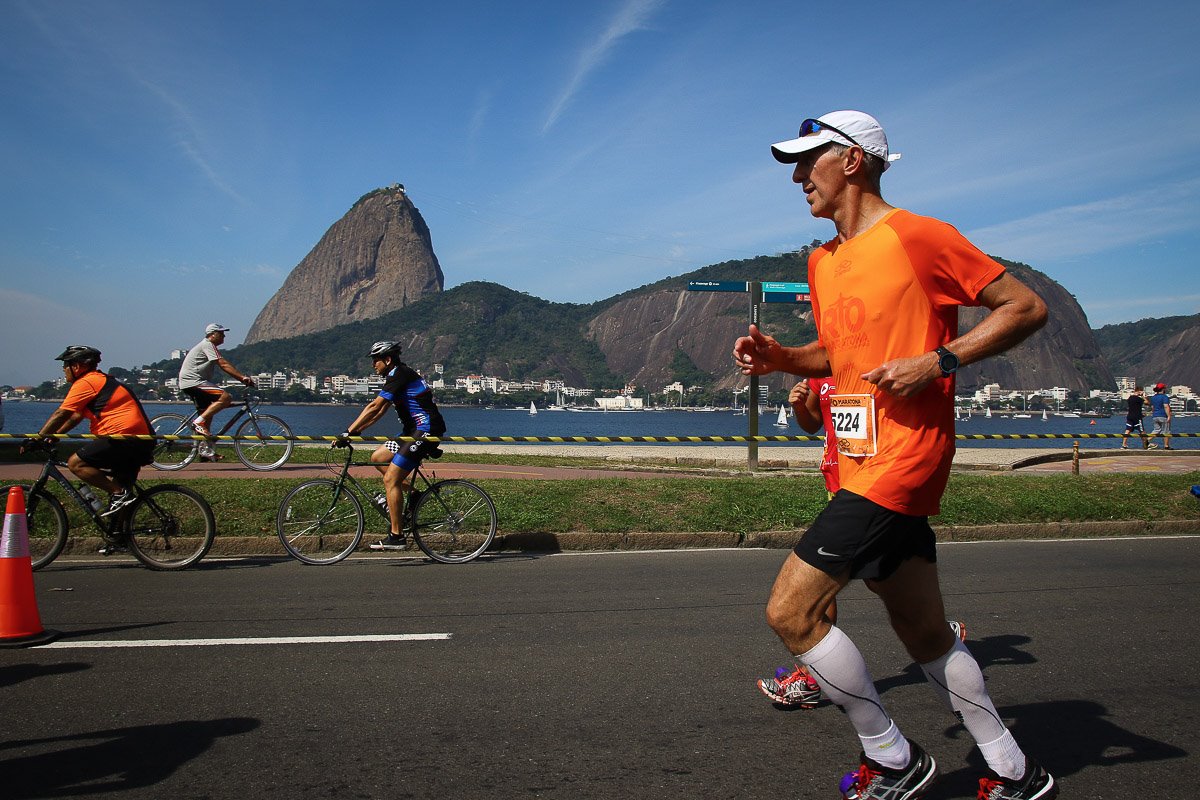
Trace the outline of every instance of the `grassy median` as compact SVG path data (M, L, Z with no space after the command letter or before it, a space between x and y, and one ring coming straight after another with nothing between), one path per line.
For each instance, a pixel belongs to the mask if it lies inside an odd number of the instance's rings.
M804 475L768 477L731 476L727 477L678 476L634 479L526 480L498 479L477 481L495 499L503 533L582 532L615 533L640 532L729 532L741 534L806 527L827 501L819 475ZM1200 530L1200 502L1189 494L1189 486L1200 482L1200 471L1182 475L1120 474L1088 475L953 475L935 526L1070 522L1196 520ZM275 536L274 519L279 502L295 482L242 476L236 479L189 479L186 484L204 494L216 511L221 536ZM366 485L381 487L379 480L367 480ZM380 525L372 514L369 525Z

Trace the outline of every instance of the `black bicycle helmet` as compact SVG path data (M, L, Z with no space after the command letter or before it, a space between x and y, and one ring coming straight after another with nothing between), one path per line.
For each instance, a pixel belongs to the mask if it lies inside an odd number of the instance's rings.
M370 349L369 357L376 358L381 358L389 356L399 356L401 352L401 346L398 342L387 340L375 342Z
M70 345L61 354L55 357L55 360L59 360L67 363L71 363L79 361L93 361L98 363L101 358L101 351L93 347L81 345Z

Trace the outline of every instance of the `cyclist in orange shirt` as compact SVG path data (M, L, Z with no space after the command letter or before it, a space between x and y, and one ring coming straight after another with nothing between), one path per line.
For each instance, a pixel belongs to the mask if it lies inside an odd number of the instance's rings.
M993 706L976 661L946 623L936 564L935 538L927 517L938 513L954 450L952 405L955 370L1015 346L1046 323L1046 304L947 224L892 207L882 199L879 179L894 159L879 121L859 111L839 111L803 121L798 137L771 146L776 160L794 165L793 181L802 186L813 216L833 220L838 235L809 256L809 276L819 340L799 347L785 347L753 326L734 346L734 360L745 375L780 371L803 376L832 376L838 392L829 399L838 446L841 487L789 556L776 579L767 608L768 622L829 698L845 711L863 746L859 768L843 778L842 795L855 800L918 798L925 794L939 774L934 759L902 734L883 706L860 651L826 616L826 608L851 579L860 579L883 600L895 632L943 702L951 708L975 740L989 768L980 779L980 797L1049 800L1059 793L1052 775L1022 752ZM991 312L967 334L957 335L958 306L983 306Z
M55 358L63 362L64 375L71 386L62 404L39 430L39 437L68 432L86 417L90 422L90 432L98 437L118 434L147 435L151 433L150 423L140 403L130 390L115 379L98 370L102 352L91 346L71 345ZM103 516L111 514L133 501L133 493L127 490L136 480L141 466L151 463L155 440L118 440L101 438L89 441L69 457L67 467L82 481L111 494L110 502Z

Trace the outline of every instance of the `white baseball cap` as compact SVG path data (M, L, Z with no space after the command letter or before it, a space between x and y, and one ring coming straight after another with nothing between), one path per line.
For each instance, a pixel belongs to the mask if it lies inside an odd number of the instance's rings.
M206 336L216 332L228 332L230 329L219 324L215 323L210 323L205 329L205 334Z
M848 145L857 145L867 152L883 160L885 171L891 162L900 158L902 154L889 152L887 138L881 125L875 118L863 112L851 110L844 110L827 113L818 118L810 118L803 121L797 138L773 144L771 149L774 156L781 163L796 163L802 154L814 148L832 142Z

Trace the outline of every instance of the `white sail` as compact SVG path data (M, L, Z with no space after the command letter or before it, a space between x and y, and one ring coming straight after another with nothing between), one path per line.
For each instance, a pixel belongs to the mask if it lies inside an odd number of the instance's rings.
M989 406L986 410L986 418L990 418L992 417L992 413L990 408Z
M1049 417L1048 418L1048 413L1046 409L1043 410L1042 419L1044 421L1048 421Z
M538 412L535 403L531 401L529 412L530 415L536 415Z
M786 407L784 404L781 404L775 424L778 427L788 427L788 423Z

